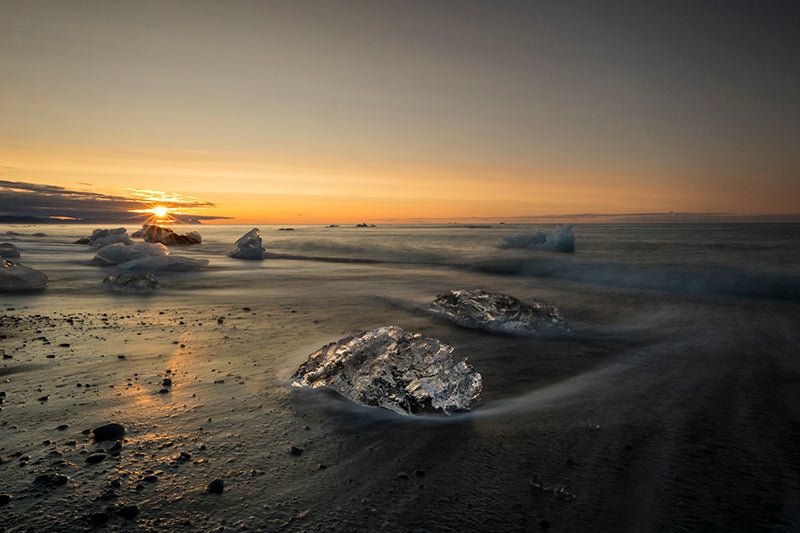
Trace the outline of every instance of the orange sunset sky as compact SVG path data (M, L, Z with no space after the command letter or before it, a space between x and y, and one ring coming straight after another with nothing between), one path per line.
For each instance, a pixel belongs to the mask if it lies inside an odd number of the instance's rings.
M79 203L82 192L124 197L133 189L161 191L197 200L179 208L213 223L341 223L419 220L446 221L598 213L729 213L739 215L800 213L800 46L796 37L800 10L792 2L414 2L127 2L113 1L0 2L0 64L4 76L0 89L0 215L76 216L81 206L62 207L64 197ZM43 196L29 191L45 185L57 187Z

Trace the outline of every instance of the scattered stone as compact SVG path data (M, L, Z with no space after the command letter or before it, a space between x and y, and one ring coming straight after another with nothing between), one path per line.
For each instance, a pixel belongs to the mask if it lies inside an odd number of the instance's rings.
M61 343L57 346L64 348L70 347L71 346L70 343Z
M100 526L108 522L110 515L106 512L96 512L98 513L93 513L87 518L92 524L94 526Z
M498 293L492 293L481 290L451 290L448 294L439 295L432 303L433 312L443 316L459 325L469 328L516 333L555 332L569 332L569 327L557 308L546 303L535 301L529 304L509 295Z
M85 462L89 464L96 464L102 461L106 458L106 453L96 452L92 453L85 458Z
M34 479L34 484L39 485L43 485L51 488L56 487L63 485L67 483L69 479L67 476L59 474L54 474L41 474Z
M49 400L49 396L45 395L45 396L40 397L39 396L38 401L43 402L47 402Z
M160 394L167 394L171 392L169 389L165 388L161 388L158 392Z
M296 446L291 446L290 451L290 453L294 456L299 456L304 452L304 448Z
M139 509L137 505L126 505L116 510L116 514L121 517L127 520L131 520L135 519L139 512Z
M224 317L219 317L217 320L218 325L220 325L224 324Z
M4 506L8 504L11 500L12 499L11 495L7 494L0 494L0 506Z
M158 481L158 476L153 474L149 474L151 475L147 475L142 478L143 481L149 483L153 483Z
M122 425L115 423L110 423L94 429L92 432L96 441L113 440L119 440L125 433L125 429Z
M172 386L172 382L171 378L164 378L162 382L162 385L166 387Z
M453 411L467 410L479 399L482 387L482 378L466 360L457 361L451 356L454 347L437 339L407 332L398 326L386 326L371 330L359 332L323 347L309 356L292 377L292 385L316 388L325 387L335 390L347 398L363 405L382 407L404 415L440 410L448 414Z
M208 485L207 490L210 493L218 494L222 494L224 489L224 481L221 479L215 479Z

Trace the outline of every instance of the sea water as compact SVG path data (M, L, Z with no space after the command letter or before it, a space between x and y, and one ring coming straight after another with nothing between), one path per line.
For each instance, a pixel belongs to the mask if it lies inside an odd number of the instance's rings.
M545 353L576 349L576 343L591 351L602 338L621 343L635 342L641 352L679 341L727 344L735 317L737 335L747 334L751 339L783 329L786 336L776 349L794 350L786 341L798 335L791 318L800 304L800 224L584 225L575 226L575 253L501 247L503 238L537 231L552 232L554 226L497 224L487 226L441 225L396 225L362 228L350 226L295 226L290 230L276 226L260 226L267 255L263 261L236 260L226 255L233 243L252 226L221 225L175 226L177 232L199 231L203 244L172 248L170 253L208 260L208 267L196 272L157 273L163 288L148 296L119 294L107 290L101 282L106 275L118 272L115 267L100 267L91 262L96 250L72 242L93 232L93 225L0 226L0 241L14 243L21 251L19 262L48 274L49 288L38 294L0 294L0 305L31 313L49 310L76 311L130 306L147 309L186 306L198 309L218 304L307 308L330 317L330 333L309 339L309 343L325 344L349 331L391 324L417 329L457 345L461 353L481 362L485 373L501 372L506 357L543 349L541 339L496 338L468 331L430 315L428 305L437 295L453 289L480 289L503 292L527 301L540 300L558 307L575 332L572 341L546 345ZM511 364L523 377L506 376L494 383L487 381L487 397L511 397L536 388L526 357ZM298 319L298 331L308 326Z

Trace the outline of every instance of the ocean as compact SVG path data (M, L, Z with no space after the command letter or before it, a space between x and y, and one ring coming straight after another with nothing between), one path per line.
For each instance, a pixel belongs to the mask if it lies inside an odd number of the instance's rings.
M91 265L94 250L72 242L91 233L93 226L71 225L0 226L0 242L12 242L21 250L20 262L48 274L49 288L37 294L0 294L0 308L6 317L88 313L155 317L159 311L177 322L159 326L174 332L179 318L195 313L180 326L204 335L223 311L234 328L198 353L225 361L254 376L246 389L252 402L271 405L270 416L282 423L257 435L233 431L240 446L269 446L296 425L325 429L304 446L324 450L325 474L270 472L271 454L261 456L269 489L260 504L243 496L231 513L269 530L305 510L302 528L343 530L539 530L738 530L800 527L800 302L800 224L581 224L574 227L574 253L498 246L506 236L554 231L554 226L520 224L343 226L260 226L267 256L262 262L227 258L232 243L253 226L217 225L175 226L176 232L199 231L204 242L170 252L210 261L202 271L158 274L163 287L151 295L122 294L106 290L101 281L116 268ZM412 417L355 405L333 394L289 388L289 375L316 349L353 331L393 324L451 343L483 375L483 400L469 413ZM555 305L571 327L571 334L511 335L464 329L430 313L430 301L453 289L482 289ZM258 314L242 323L232 322L245 307ZM231 420L231 426L257 424L257 416ZM149 331L129 323L126 336ZM249 491L268 490L254 482Z

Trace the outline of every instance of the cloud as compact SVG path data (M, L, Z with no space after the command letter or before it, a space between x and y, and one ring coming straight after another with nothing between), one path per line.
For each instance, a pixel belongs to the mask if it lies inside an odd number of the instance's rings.
M60 186L13 181L0 180L0 216L31 216L46 220L70 220L88 223L101 222L142 222L148 215L133 212L150 208L157 203L167 203L174 208L191 210L214 207L213 203L200 199L172 193L134 189L130 190L129 196L115 195L68 189ZM174 216L179 222L194 223L204 220L224 219L230 217L178 214Z

